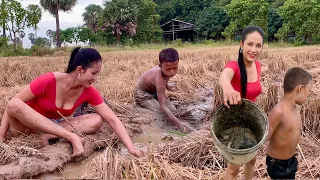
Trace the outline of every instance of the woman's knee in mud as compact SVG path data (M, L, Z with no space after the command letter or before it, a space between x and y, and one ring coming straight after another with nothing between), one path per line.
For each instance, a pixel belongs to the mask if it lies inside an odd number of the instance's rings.
M8 115L19 114L17 113L22 113L22 107L25 103L21 100L17 98L12 98L8 103L6 109Z

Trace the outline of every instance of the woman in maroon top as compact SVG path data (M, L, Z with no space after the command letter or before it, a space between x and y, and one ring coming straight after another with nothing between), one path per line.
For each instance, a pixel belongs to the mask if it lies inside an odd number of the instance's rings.
M90 48L81 48L79 47L74 49L71 55L66 73L58 72L52 72L41 75L34 80L25 88L13 97L8 103L1 122L0 133L0 142L5 140L6 134L10 126L11 132L14 136L30 131L34 132L41 131L48 134L42 134L42 139L47 145L49 139L62 137L70 141L72 145L73 152L72 156L76 156L81 155L84 151L82 141L78 135L71 133L72 127L66 122L61 120L60 112L64 116L70 116L76 108L84 102L89 102L97 113L83 115L69 119L69 123L78 130L85 134L89 134L94 132L101 127L104 119L121 139L127 148L129 153L136 156L142 156L142 152L138 151L134 146L125 128L119 119L106 104L100 94L92 85L101 69L102 61L100 54L94 49Z
M238 61L231 61L226 64L224 69L221 74L219 80L219 84L222 88L223 91L224 105L230 109L230 105L236 105L240 103L242 98L248 99L256 103L256 97L260 95L262 91L262 87L260 81L260 76L261 68L260 63L256 60L262 51L263 47L264 37L264 32L260 27L256 26L248 26L243 30L242 35L242 39L240 43L239 55L238 56ZM240 166L233 164L228 164L227 170L226 179L236 179L239 171ZM256 160L255 156L250 162L246 163L244 169L245 179L253 179L253 170Z

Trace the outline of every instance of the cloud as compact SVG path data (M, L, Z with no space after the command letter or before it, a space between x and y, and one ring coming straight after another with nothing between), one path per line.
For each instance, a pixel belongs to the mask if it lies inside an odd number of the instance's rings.
M59 11L60 30L61 29L65 29L69 27L75 27L84 23L82 15L87 5L92 4L102 5L104 1L105 0L78 0L78 2L70 12L65 12ZM47 37L46 35L46 31L50 29L55 31L56 29L56 21L55 17L48 12L43 9L42 10L42 15L41 20L38 25L39 28L37 32L37 36L40 37ZM23 41L24 47L28 48L32 46L31 45L29 38L28 40L28 34L31 33L35 33L33 29L26 28L25 31L26 36ZM20 1L22 5L22 6L26 8L29 4L35 4L40 5L38 0L22 0Z

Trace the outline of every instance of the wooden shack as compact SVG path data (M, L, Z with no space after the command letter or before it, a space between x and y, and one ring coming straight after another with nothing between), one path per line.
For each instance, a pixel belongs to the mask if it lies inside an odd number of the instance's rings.
M163 36L165 41L173 41L177 39L181 39L184 41L193 41L194 39L195 34L196 36L195 28L194 24L182 21L175 19L173 19L168 22L161 25L161 29L163 30Z

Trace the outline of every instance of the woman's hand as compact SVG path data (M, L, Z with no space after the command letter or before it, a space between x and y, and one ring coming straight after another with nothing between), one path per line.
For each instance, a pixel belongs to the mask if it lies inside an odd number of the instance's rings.
M236 105L241 103L241 94L237 91L233 89L228 90L224 91L223 95L224 99L224 104L227 108L231 108L230 107L229 105L230 104L231 105ZM228 105L228 101L229 103Z
M6 140L5 136L1 135L0 136L0 142L4 143Z

